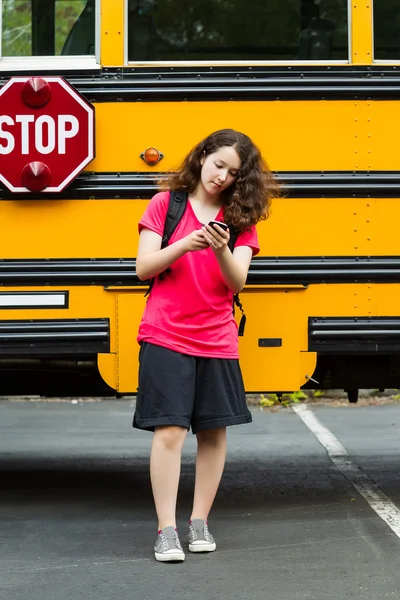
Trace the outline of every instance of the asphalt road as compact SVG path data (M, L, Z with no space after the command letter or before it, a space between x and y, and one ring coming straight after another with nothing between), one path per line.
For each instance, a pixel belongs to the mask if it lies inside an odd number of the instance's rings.
M111 401L87 403L0 402L0 600L63 600L79 598L102 600L242 599L295 600L353 599L374 600L400 597L400 538L379 515L343 473L299 415L289 409L253 413L254 423L230 428L227 467L210 520L210 528L217 541L217 552L207 555L188 555L182 564L157 564L153 556L156 525L148 473L148 457L152 434L131 429L132 401ZM325 407L312 408L312 413L342 443L350 461L372 484L377 483L395 512L400 506L400 404L380 406L335 408ZM179 527L184 541L193 488L195 441L190 433L185 444L179 502ZM384 512L389 504L378 502Z

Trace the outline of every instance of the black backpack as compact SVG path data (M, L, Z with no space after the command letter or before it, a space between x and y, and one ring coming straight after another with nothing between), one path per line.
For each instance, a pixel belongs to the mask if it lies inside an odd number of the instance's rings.
M187 192L181 191L171 191L170 194L169 204L166 218L162 240L161 249L167 247L168 243L183 215L187 206L188 196ZM235 294L233 300L233 312L235 312L235 305L239 308L242 314L238 330L238 335L243 337L246 320L246 316L239 298L239 294ZM230 228L230 238L228 246L232 253L236 242L236 241L240 232L234 228ZM154 282L154 278L152 278L145 296L149 295L152 289ZM169 266L164 272L157 276L161 279L172 270Z

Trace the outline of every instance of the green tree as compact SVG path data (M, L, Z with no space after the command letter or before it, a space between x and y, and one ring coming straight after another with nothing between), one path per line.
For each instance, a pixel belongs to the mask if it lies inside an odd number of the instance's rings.
M6 57L19 57L32 55L32 4L31 0L3 0L2 16L3 20L2 29L2 55ZM40 14L46 14L46 3L48 8L54 3L55 13L54 32L49 30L48 34L52 36L55 34L55 46L53 54L60 54L69 33L79 16L85 7L87 0L45 0L41 3Z
M59 56L70 31L84 9L86 4L86 0L56 0L55 23L56 28L55 33L55 54Z
M31 1L7 0L3 0L2 27L2 55L7 57L18 56L27 56L31 55L32 42L31 23L32 19L31 14Z

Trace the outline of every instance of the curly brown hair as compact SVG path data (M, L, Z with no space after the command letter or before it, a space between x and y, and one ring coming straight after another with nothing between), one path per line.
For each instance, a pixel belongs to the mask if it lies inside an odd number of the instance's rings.
M194 147L185 158L181 167L168 178L160 181L161 189L168 190L185 190L190 194L194 191L200 181L202 165L201 161L202 157L215 153L221 147L234 147L238 154L241 161L241 167L237 178L234 183L221 193L221 197L224 208L224 219L226 223L240 231L244 231L261 220L268 218L272 199L279 196L279 184L263 160L260 151L248 136L240 132L230 129L222 129L209 135Z

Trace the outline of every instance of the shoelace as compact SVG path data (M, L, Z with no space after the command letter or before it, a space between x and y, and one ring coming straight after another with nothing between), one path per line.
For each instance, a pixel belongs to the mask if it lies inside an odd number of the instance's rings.
M163 551L167 551L169 546L168 545L167 539L164 532L162 530L160 534L160 535L162 543L162 547Z
M163 530L159 535L160 535L162 543L163 549L163 551L167 551L169 548L169 546L167 538ZM175 531L174 538L174 539L177 549L182 550L182 547L177 533Z
M207 522L204 522L204 537L205 541L210 542L211 542L211 534L209 533L208 526ZM190 529L194 540L197 540L198 538L197 532L196 529L192 523L190 523Z
M195 528L191 522L189 525L190 534L193 541L197 540L197 533Z
M206 521L204 524L204 537L207 542L211 542L210 535L208 528L208 525Z
M175 539L176 545L179 550L182 550L182 547L178 536L176 532L175 534Z

